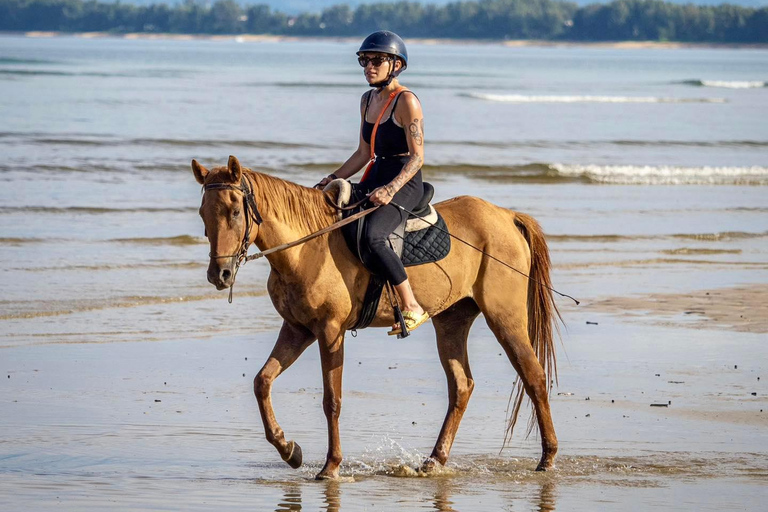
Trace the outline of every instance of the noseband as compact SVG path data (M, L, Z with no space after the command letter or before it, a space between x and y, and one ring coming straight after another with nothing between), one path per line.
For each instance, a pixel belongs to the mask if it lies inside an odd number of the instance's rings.
M211 190L232 190L240 192L243 196L243 213L245 217L246 226L244 235L237 253L226 255L215 255L209 253L210 259L235 258L235 269L229 296L229 302L232 303L232 291L237 273L241 264L247 260L247 254L250 243L250 238L254 221L257 226L261 224L263 220L258 210L251 185L244 175L243 175L239 186L225 183L214 183L208 184L203 187L204 192Z

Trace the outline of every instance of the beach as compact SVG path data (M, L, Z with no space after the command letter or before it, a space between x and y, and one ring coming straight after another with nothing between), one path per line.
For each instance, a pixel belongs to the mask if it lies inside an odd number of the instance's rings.
M670 49L693 48L752 48L759 49L768 47L766 44L706 43L695 43L668 41L622 41L600 42L575 41L524 40L447 39L443 38L410 38L410 42L423 45L499 45L507 47L566 47L571 46L582 47L626 49ZM200 34L142 33L82 32L30 31L22 33L25 37L38 38L63 37L76 37L89 39L98 38L119 38L131 40L143 39L148 40L165 40L188 41L192 40L231 41L242 43L317 42L358 43L358 37L341 37L335 36L323 37L301 36L289 36L262 34L218 35Z
M231 304L205 280L210 249L198 213L202 193L189 168L193 157L209 168L225 164L230 153L254 170L309 187L338 166L356 147L361 79L353 41L270 41L249 45L227 40L0 36L1 177L0 200L0 507L4 510L313 510L346 511L613 510L762 510L768 474L768 357L768 202L766 50L705 48L529 47L412 43L411 63L402 81L418 92L426 116L425 179L434 185L436 203L465 193L534 216L545 230L552 260L553 287L580 300L556 299L564 321L557 346L558 374L550 399L560 449L554 471L535 473L541 447L535 432L526 438L527 404L509 445L503 446L509 400L517 376L481 316L472 328L468 352L476 385L446 467L428 478L415 470L430 453L447 409L447 389L430 322L403 340L394 340L381 328L346 335L341 438L344 455L339 482L315 482L327 451L319 354L314 345L275 382L272 399L279 424L303 449L305 465L293 471L265 439L252 382L273 347L281 323L267 292L268 263L262 258L240 268Z
M302 443L306 466L291 471L264 439L252 389L252 379L273 342L274 333L197 340L43 345L3 350L3 477L0 492L5 508L47 510L62 506L72 511L108 507L120 510L203 509L215 508L289 510L291 506L332 510L484 510L491 509L586 510L598 503L607 510L620 509L630 501L643 510L674 508L759 510L768 460L762 435L768 421L764 363L753 356L764 350L764 335L676 326L639 325L614 314L578 311L575 306L564 312L569 323L560 360L559 384L550 398L561 448L556 470L545 474L535 472L538 448L535 436L525 440L522 425L512 443L500 453L507 400L514 374L482 321L474 328L469 350L477 386L446 469L431 478L420 477L414 470L428 453L441 422L446 401L444 381L429 326L403 341L392 342L377 331L364 331L347 342L342 438L345 455L341 483L317 483L312 480L324 461L325 439L318 351L311 349L276 383L273 399L286 435Z

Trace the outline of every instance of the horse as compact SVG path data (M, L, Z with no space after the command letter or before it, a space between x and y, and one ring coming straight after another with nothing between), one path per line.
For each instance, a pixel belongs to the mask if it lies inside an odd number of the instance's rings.
M514 426L525 391L533 405L535 421L541 435L542 454L536 469L541 471L553 468L558 446L549 405L551 377L556 375L554 336L560 316L552 295L549 251L540 226L531 216L505 209L475 197L459 196L433 205L445 221L451 233L466 243L452 243L450 253L439 262L410 267L407 272L417 300L430 314L436 334L438 354L448 382L448 409L434 448L419 470L430 472L446 464L454 439L474 387L467 351L469 329L481 312L520 378L508 427L508 434ZM300 445L287 437L275 418L271 398L272 383L315 341L319 342L323 385L323 410L327 420L328 448L325 464L316 479L338 479L342 455L339 432L345 333L357 321L371 274L353 254L338 229L307 242L266 256L270 266L267 288L273 305L283 320L274 348L254 380L254 391L268 442L293 469L303 464ZM237 158L230 156L227 165L208 170L193 159L192 172L203 189L200 212L211 248L207 280L220 290L232 287L240 262L252 243L263 251L324 229L338 220L338 212L326 201L323 192L242 167ZM371 327L389 327L392 323L391 308L381 300ZM500 256L518 272L512 272L495 259Z

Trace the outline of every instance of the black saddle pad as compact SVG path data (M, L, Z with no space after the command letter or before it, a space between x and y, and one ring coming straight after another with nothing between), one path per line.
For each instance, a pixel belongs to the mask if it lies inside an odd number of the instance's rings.
M450 251L451 245L450 236L444 219L438 214L438 218L435 223L422 230L405 233L404 238L402 229L398 229L390 237L390 244L397 253L398 244L402 246L401 260L406 267L435 262L445 258ZM376 270L369 265L367 248L359 245L359 231L365 229L365 216L358 221L352 223L342 228L345 240L349 248L370 272L376 274ZM395 243L397 238L403 238L402 244ZM355 210L347 213L347 216L360 210Z
M438 212L438 219L433 226L417 231L406 233L403 246L403 252L401 256L404 266L411 266L438 261L444 258L450 252L451 244L451 239L445 222L442 216Z

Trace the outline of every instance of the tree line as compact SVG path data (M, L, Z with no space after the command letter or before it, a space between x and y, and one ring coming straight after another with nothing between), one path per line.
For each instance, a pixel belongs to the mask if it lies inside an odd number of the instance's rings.
M355 8L340 3L319 13L307 13L291 16L272 10L266 5L241 6L233 0L218 0L209 5L196 0L188 0L176 6L161 4L142 6L120 3L104 3L93 0L0 0L0 31L28 31L215 34L262 34L304 36L362 36L378 29L390 29L405 37L433 38L524 39L587 41L667 41L733 43L768 43L768 8L755 9L726 4L715 6L680 5L656 0L616 0L607 4L594 4L579 8L575 3L548 0L495 0L459 1L441 6L404 1L395 3L362 4Z

